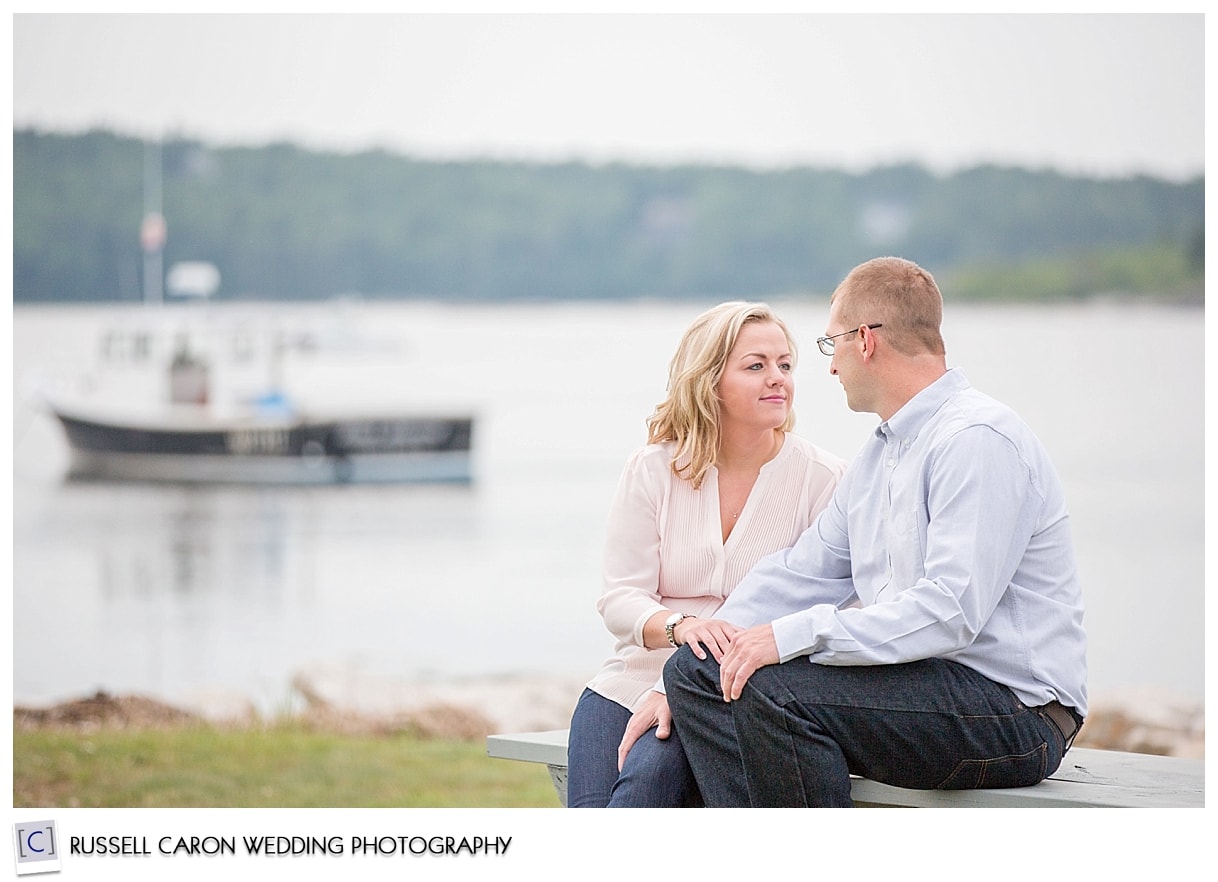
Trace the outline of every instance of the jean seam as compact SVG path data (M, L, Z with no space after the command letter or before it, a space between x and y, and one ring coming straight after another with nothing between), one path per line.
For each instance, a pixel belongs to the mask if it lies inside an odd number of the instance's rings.
M1036 780L1043 780L1047 772L1049 743L1042 739L1040 744L1021 754L1009 754L1002 756L976 760L963 760L957 764L949 775L945 777L937 789L950 789L945 786L965 770L975 768L977 772L977 782L972 787L982 788L987 785L986 778L991 767L1002 762L1022 761L1039 753L1040 766ZM984 719L997 720L1006 718L1013 719L1032 712L1043 721L1046 716L1042 713L1025 707L1012 713L981 715L965 715L970 719ZM1060 730L1054 725L1051 730L1060 736Z
M1047 766L1048 745L1043 743L1022 754L1010 754L998 757L991 757L980 759L961 760L935 789L961 789L947 785L964 771L977 769L976 783L962 789L983 789L998 786L1026 786L1024 785L995 785L987 782L987 775L991 767L1005 762L1022 761L1039 753L1040 767L1037 780L1043 780Z

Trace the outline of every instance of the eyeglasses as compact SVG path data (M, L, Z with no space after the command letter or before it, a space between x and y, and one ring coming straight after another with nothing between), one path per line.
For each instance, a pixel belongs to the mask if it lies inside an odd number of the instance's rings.
M851 330L830 336L824 336L817 338L816 342L821 352L826 356L833 356L835 349L835 338L847 335L856 332L860 329L856 328ZM866 324L867 329L877 329L883 327L882 323Z

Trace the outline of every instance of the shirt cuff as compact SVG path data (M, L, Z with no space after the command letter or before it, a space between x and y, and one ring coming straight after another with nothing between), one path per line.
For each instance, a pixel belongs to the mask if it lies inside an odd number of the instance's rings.
M634 644L645 649L647 648L644 640L644 629L646 624L656 613L667 611L667 608L659 604L655 604L649 606L636 620L632 629L632 636Z
M773 621L772 629L781 664L799 656L810 655L817 646L815 622L817 612L824 605L819 605L811 608L787 615Z

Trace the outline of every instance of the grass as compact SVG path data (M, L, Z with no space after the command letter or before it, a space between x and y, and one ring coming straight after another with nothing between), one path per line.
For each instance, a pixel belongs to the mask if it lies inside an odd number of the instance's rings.
M481 807L485 808L558 807L559 803L544 766L488 758L482 741L427 739L411 735L342 734L313 731L292 725L227 729L199 725L158 729L99 728L90 732L64 728L13 728L13 807L258 808L328 807L333 808L413 807L418 808Z
M1173 244L1154 244L1141 247L1096 249L1091 252L997 264L973 264L944 274L940 282L946 298L957 300L1027 302L1079 301L1098 294L1134 297L1169 302L1202 302L1204 295L1204 260L1194 251Z

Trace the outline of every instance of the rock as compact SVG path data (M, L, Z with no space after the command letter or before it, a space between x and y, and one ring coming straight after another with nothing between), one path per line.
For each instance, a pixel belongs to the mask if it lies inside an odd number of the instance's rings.
M583 685L582 681L522 675L479 678L392 678L330 668L318 668L300 672L293 678L293 686L311 709L319 706L383 718L401 717L436 708L459 708L483 718L490 729L485 733L566 728Z
M199 724L203 720L198 715L159 701L141 696L112 696L102 690L90 697L66 702L45 708L14 707L14 724L19 727L32 728L54 726L89 730L103 727L114 728L157 728Z
M1204 760L1204 705L1198 702L1140 694L1131 694L1117 697L1110 696L1092 702L1085 722L1075 742L1079 746Z

